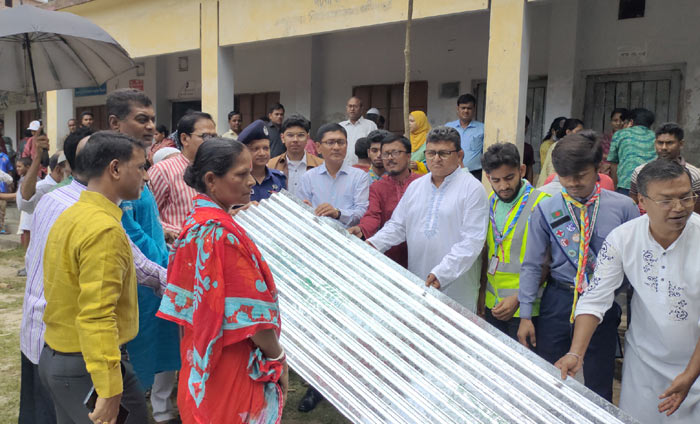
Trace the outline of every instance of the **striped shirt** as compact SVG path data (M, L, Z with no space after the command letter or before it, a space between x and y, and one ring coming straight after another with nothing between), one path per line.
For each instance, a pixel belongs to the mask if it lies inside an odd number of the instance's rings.
M192 208L192 200L198 193L184 182L184 173L189 164L188 160L183 154L179 154L156 164L148 170L151 190L155 198L164 230L179 234L186 218Z
M25 259L27 278L23 308L20 338L20 347L23 354L34 364L38 364L41 351L44 344L45 325L43 321L43 316L46 304L44 296L43 273L43 253L49 233L53 224L64 211L78 201L81 193L86 187L74 179L71 184L46 194L40 200L34 212L34 218L31 229L32 235ZM138 283L153 287L164 288L166 283L166 270L158 265L148 260L136 246L129 240L132 250Z
M688 163L680 156L676 161L687 169L690 175L691 181L691 186L692 190L695 194L700 196L700 169ZM631 178L630 189L629 195L634 196L638 195L637 185L637 181L638 175L647 163L640 165L633 171Z

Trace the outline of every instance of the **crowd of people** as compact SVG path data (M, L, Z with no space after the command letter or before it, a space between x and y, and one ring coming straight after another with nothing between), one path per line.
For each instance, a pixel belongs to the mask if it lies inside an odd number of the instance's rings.
M635 292L626 312L631 319L625 342L620 408L644 423L700 421L700 327L700 286L693 281L699 273L691 248L700 235L700 217L694 213L700 188L700 171L682 159L683 128L666 122L653 131L654 114L645 109L615 110L610 117L614 134L600 136L573 118L556 118L540 148L542 170L535 185L533 147L526 143L522 155L513 143L495 143L484 149L483 124L474 120L476 99L468 94L458 97L455 121L432 128L424 111L410 112L408 138L385 130L378 109L364 110L361 100L353 96L346 104L347 121L322 125L311 139L309 120L297 113L287 117L281 104L272 105L267 116L243 127L239 111L228 114L230 130L219 136L212 115L188 111L171 134L165 126L156 126L152 102L141 90L121 89L108 94L106 105L110 131L92 131L92 116L74 121L62 149L46 160L49 142L38 121L16 164L22 176L16 193L6 194L3 200L15 199L27 222L26 286L20 342L22 364L20 423L113 423L126 416L126 423L169 422L178 418L184 423L280 422L288 386L288 367L280 336L281 324L275 283L271 271L252 240L235 221L235 214L285 189L310 206L315 215L335 221L379 251L559 368L563 379L583 370L584 385L611 402L621 309L614 295L628 285ZM310 412L324 397L310 386L297 409ZM169 400L177 385L177 405ZM146 407L146 389L150 394L151 412Z

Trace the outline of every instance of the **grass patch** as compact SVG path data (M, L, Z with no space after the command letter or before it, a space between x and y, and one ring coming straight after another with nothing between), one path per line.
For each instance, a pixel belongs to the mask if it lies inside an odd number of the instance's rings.
M9 259L19 259L23 261L25 256L25 252L24 248L20 247L18 247L18 248L6 250L0 250L0 261L6 260Z

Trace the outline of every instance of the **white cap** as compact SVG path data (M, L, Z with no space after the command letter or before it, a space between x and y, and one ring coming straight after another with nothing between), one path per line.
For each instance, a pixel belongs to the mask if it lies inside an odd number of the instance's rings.
M66 161L67 160L65 154L62 152L61 152L58 158L57 163L59 164Z
M179 152L181 151L176 148L172 147L164 147L156 151L156 152L153 156L153 160L154 164L155 164L163 160L169 156L175 153L181 153Z
M380 113L378 109L373 107L366 112L366 114L373 114L380 115Z
M38 131L41 125L40 121L36 120L35 120L30 123L28 128L26 129L33 131Z

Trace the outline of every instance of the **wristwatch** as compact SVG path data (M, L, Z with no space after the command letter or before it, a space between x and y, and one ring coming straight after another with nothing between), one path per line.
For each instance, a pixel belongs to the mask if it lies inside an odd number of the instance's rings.
M341 215L341 213L340 209L335 208L337 209L336 210L338 214L338 217L337 215L336 219L340 219Z

